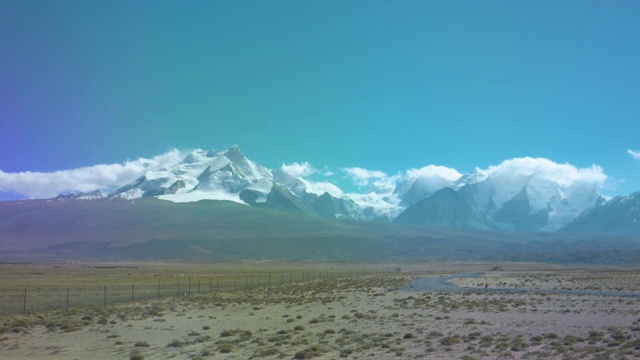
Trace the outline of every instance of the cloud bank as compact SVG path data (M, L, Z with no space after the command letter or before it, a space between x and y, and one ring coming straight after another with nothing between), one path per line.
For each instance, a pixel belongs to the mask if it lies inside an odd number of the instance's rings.
M280 170L282 172L297 178L304 178L319 173L320 171L307 162L298 163L298 161L290 164L282 163ZM321 195L327 192L332 195L338 197L344 194L343 192L337 185L330 182L318 181L313 181L309 179L304 179L304 183L310 184L316 194ZM323 174L326 178L334 174L327 169L325 169ZM288 181L281 178L276 180L284 181Z
M332 183L328 182L310 182L313 187L321 194L327 192L332 195L336 197L342 196L343 195L343 191L336 185Z
M281 167L282 171L296 177L302 177L312 175L318 171L314 168L307 162L299 163L295 162L291 164L287 164L283 163Z
M356 186L368 186L368 192L385 193L395 192L401 194L407 192L412 186L418 192L426 196L445 187L455 186L459 180L465 183L482 181L491 178L498 191L508 193L510 189L520 189L531 177L535 177L556 183L562 187L567 188L577 185L585 184L592 187L605 188L608 177L600 166L594 165L582 168L566 163L557 163L549 159L541 158L524 157L505 160L501 164L490 166L485 169L477 168L464 179L463 174L455 169L444 166L428 165L421 168L412 168L396 175L390 176L383 172L356 167L341 169ZM510 196L514 194L506 194Z
M640 160L640 151L635 151L630 149L626 151L633 159Z
M351 167L349 168L342 168L341 170L352 180L355 185L360 186L367 186L373 181L378 180L383 180L388 178L388 176L385 172L374 170L368 170L363 168L357 167Z
M361 187L368 186L368 192L385 193L391 193L398 187L401 193L407 190L415 183L418 182L421 188L430 193L434 192L452 184L462 176L457 170L444 166L428 165L421 168L413 168L406 170L404 174L400 173L391 176L382 171L370 170L358 167L346 168L341 169L354 184Z
M604 188L608 179L602 168L596 165L582 168L566 163L562 164L543 158L524 157L507 160L498 165L490 166L485 169L477 168L470 174L464 176L455 169L444 166L430 165L419 168L412 168L394 175L389 175L383 171L354 167L339 169L351 182L359 187L367 187L366 193L390 194L407 192L413 185L414 190L427 195L448 186L455 186L457 182L480 181L490 178L500 188L514 188L517 183L526 182L528 178L533 176L554 182L566 188L579 184L584 184ZM0 191L21 194L28 198L52 198L62 193L75 192L87 192L98 190L108 192L130 183L147 172L169 167L180 163L184 156L176 149L149 159L143 158L118 164L105 164L46 173L38 172L4 173L0 169ZM290 164L282 163L280 171L294 177L303 178L314 175L327 177L335 175L326 167L320 171L307 162L295 162ZM328 192L335 196L341 196L345 194L337 184L323 180L315 181L304 179L319 193ZM628 150L628 155L640 160L640 152Z
M51 198L66 192L86 192L98 190L107 191L128 184L149 171L157 170L174 165L180 162L183 158L178 150L174 149L166 153L149 159L143 158L118 164L104 164L74 169L51 172L32 172L6 173L0 170L0 191L18 193L32 199L37 198Z
M495 178L501 177L510 178L519 178L533 176L537 176L541 178L555 182L561 186L568 187L580 183L588 183L603 186L608 177L601 167L594 164L589 167L583 168L579 168L568 163L560 164L544 158L540 158L524 157L507 160L496 166L490 166L486 169L482 169L476 168L476 173L486 178L490 177Z

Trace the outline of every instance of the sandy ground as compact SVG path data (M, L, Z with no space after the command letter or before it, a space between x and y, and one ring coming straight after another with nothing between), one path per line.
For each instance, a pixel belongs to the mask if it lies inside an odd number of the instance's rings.
M631 297L594 296L563 294L513 294L413 292L399 289L411 278L407 274L392 275L386 274L357 279L327 279L296 285L223 294L159 300L95 309L74 309L69 313L61 311L2 318L0 332L0 359L327 359L346 358L351 359L573 359L640 358L640 299ZM637 292L640 288L640 274L635 272L524 272L487 272L480 278L455 280L464 285L474 287L588 288L617 288Z

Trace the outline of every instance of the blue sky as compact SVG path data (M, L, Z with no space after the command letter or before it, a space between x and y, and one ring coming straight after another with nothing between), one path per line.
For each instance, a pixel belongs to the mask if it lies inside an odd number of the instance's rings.
M0 169L5 175L26 172L48 172L155 157L172 149L225 149L236 143L250 159L273 169L284 163L308 162L317 169L356 167L392 174L432 164L454 168L463 173L524 156L540 157L582 168L597 164L609 176L604 192L612 196L640 190L640 161L627 150L640 151L640 2L634 1L201 1L0 1L0 142ZM20 197L5 186L0 193L0 199Z

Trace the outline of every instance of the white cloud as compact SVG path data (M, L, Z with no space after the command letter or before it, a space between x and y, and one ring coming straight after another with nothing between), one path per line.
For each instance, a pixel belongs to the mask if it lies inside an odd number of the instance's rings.
M635 151L630 149L626 151L633 159L640 160L640 151Z
M457 180L463 175L455 169L442 166L429 165L418 169L413 168L406 171L406 178L414 180L420 178L433 179L437 181L441 179L448 182L452 182Z
M127 184L151 170L158 170L178 163L182 160L182 156L178 150L174 149L166 153L149 159L143 158L118 164L104 164L67 170L62 170L48 173L36 172L6 173L0 170L0 191L19 193L29 198L52 198L62 193L72 191L87 192L97 190L109 191L114 188Z
M377 180L388 178L387 174L381 171L372 170L368 170L363 168L357 167L353 167L349 168L340 169L350 177L354 184L358 186L368 186L371 180L379 179Z
M418 169L414 168L406 170L403 176L398 179L396 192L403 193L409 190L414 184L418 186L420 191L426 194L433 193L443 188L451 185L462 176L456 169L443 166L428 165Z
M311 182L312 186L321 194L323 194L326 192L336 197L342 196L343 195L343 191L336 185L332 183L328 182Z
M287 164L283 163L281 167L282 171L293 176L300 177L308 176L313 174L317 172L316 168L315 170L308 162L299 163L295 162L291 164Z
M400 174L392 176L387 176L376 180L371 183L369 187L368 192L373 192L379 194L383 194L392 193L395 189L398 182L401 178Z
M457 170L443 166L428 165L419 169L413 168L408 170L403 174L398 174L391 176L381 171L374 171L356 167L342 169L352 180L358 186L369 186L369 192L375 192L381 194L393 192L398 186L401 193L407 191L414 182L418 181L423 189L433 192L450 185L462 176Z
M594 164L589 167L583 168L579 168L568 163L560 164L544 158L537 158L525 157L507 160L496 166L491 166L486 169L476 169L477 173L485 177L499 177L503 176L511 178L525 177L535 175L548 180L553 181L562 186L568 187L578 183L591 183L602 187L607 179L607 176L601 167Z

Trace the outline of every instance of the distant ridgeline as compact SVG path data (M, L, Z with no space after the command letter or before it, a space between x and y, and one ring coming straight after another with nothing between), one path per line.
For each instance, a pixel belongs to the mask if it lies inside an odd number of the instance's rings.
M205 200L224 200L259 208L282 210L294 213L333 219L345 219L483 230L524 232L559 231L611 233L635 236L640 234L639 193L607 200L599 193L595 185L588 183L560 184L540 174L516 175L470 173L455 181L443 182L439 188L435 188L419 178L403 181L393 189L373 187L365 194L332 194L323 190L318 184L279 170L270 170L248 159L236 145L225 151L195 150L176 165L159 171L150 171L132 183L107 194L99 192L61 196L60 199L135 199L152 197L178 203Z

